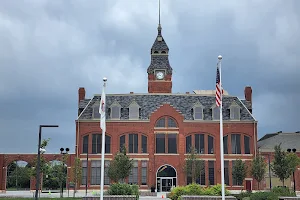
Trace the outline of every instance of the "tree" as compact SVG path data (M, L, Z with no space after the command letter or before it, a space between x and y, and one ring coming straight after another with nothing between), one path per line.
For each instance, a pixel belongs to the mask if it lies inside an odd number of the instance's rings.
M72 169L73 177L72 175L72 180L74 183L74 190L73 197L75 197L75 195L77 188L77 184L81 181L82 177L82 168L80 158L77 157L76 156L74 165Z
M108 174L109 178L115 182L120 182L118 181L124 182L124 179L128 177L130 174L133 167L133 160L129 158L126 154L126 148L127 147L123 146L120 152L117 153L114 158L111 162L109 167L108 170Z
M237 159L235 162L235 163L232 169L232 173L233 179L235 179L237 183L237 185L242 185L243 182L246 177L247 173L247 167L245 163L241 159Z
M40 161L40 173L43 173L44 174L48 172L49 171L49 167L48 163L45 159L43 155L44 153L45 152L41 152ZM33 166L31 167L33 167L31 171L31 176L36 176L37 157L37 155L33 162ZM46 139L44 139L41 143L41 148L44 149L46 148L50 140L50 138Z
M296 154L290 153L288 154L284 151L282 151L281 146L281 144L277 145L275 145L274 150L275 150L274 155L274 161L273 161L271 166L272 170L277 177L282 181L282 185L284 186L284 181L291 176L292 173L300 163L299 159Z
M183 169L186 174L187 177L191 177L192 179L192 183L195 183L197 178L201 176L204 172L204 163L202 160L198 159L197 158L197 150L193 147L191 147L190 150L190 152L184 164L184 165Z
M260 184L263 179L264 179L264 174L265 176L267 164L265 162L263 157L259 155L260 156L255 157L252 161L251 172L251 174L253 177L258 183L258 189L260 188Z

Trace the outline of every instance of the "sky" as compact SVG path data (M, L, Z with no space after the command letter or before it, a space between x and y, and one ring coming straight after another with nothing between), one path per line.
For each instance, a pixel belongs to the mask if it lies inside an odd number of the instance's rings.
M108 77L106 93L147 93L147 68L150 63L150 50L157 34L158 18L158 0L91 0L87 1L73 0L34 0L18 1L2 0L0 4L0 146L0 153L37 153L38 129L40 124L58 124L59 128L45 128L42 133L44 138L51 138L46 153L59 153L59 149L68 147L74 153L75 145L75 121L77 117L78 87L86 87L86 99L102 92L102 77ZM250 0L246 1L234 0L225 1L221 0L161 0L161 14L162 34L170 49L170 63L173 68L173 93L183 93L195 90L215 90L215 79L217 56L222 54L222 80L224 88L230 94L244 99L244 87L248 85L253 88L253 115L258 121L258 130L259 138L265 134L279 131L290 132L300 131L299 108L298 103L300 96L300 63L296 58L300 53L300 0Z

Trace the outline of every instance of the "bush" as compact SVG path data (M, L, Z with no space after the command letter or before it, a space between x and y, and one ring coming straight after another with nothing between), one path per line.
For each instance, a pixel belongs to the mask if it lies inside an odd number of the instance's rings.
M234 195L237 199L238 200L244 200L247 196L248 200L249 200L252 193L250 192L242 192L239 194L234 194L233 197Z
M115 183L111 185L107 191L107 194L110 195L135 195L137 200L139 197L139 189L137 185L132 185L124 183Z
M168 198L169 198L173 200L180 200L181 196L184 195L203 195L220 196L221 194L221 186L220 184L213 186L212 186L205 188L201 186L198 184L193 183L186 186L178 186L172 189L168 196ZM230 194L228 190L225 190L225 194L228 195Z
M258 192L251 194L250 199L251 200L276 200L278 199L278 195L274 194L276 193L270 192Z
M288 196L286 197L291 196L296 196L296 195L295 193L290 191L289 188L285 187L274 187L273 189L272 187L272 192L279 196Z

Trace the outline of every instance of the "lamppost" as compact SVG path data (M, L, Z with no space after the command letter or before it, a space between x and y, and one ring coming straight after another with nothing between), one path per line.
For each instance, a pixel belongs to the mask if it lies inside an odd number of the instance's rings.
M60 151L63 156L63 157L62 161L63 159L62 166L62 175L64 178L64 174L65 160L64 155L68 154L69 150L69 148L66 148L65 152L64 153L64 148L60 148ZM61 181L60 185L61 183L61 195L60 195L62 199L63 197L63 186L62 182L63 184L63 179L59 180Z
M41 152L45 152L45 149L42 149L41 146L41 142L42 128L59 127L58 125L40 125L39 128L38 149L38 154L36 170L36 187L35 196L35 200L38 200L38 193L40 182L40 156Z
M294 185L293 183L294 191L295 193L296 191L296 184L294 170L293 173L293 181ZM286 150L290 153L292 151L294 153L296 153L296 149L295 148L291 149L290 148Z

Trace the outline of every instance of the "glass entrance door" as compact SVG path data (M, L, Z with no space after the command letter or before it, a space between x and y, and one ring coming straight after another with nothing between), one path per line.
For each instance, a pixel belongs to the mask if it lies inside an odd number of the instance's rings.
M169 192L171 189L173 184L172 182L172 178L161 178L161 191L164 192Z

